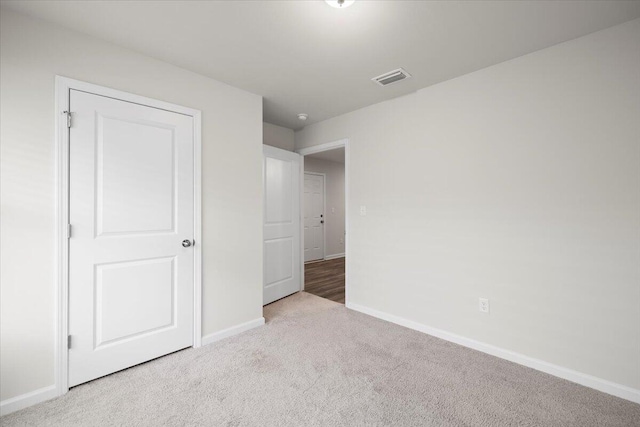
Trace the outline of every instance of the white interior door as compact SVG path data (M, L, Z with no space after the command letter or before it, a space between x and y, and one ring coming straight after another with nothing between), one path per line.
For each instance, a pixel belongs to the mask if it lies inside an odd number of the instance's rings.
M305 172L304 177L304 258L305 262L324 259L324 197L325 193L324 186L324 176Z
M69 386L73 386L192 345L193 341L194 227L194 150L193 117L71 89L70 100L73 122L70 132L70 211L71 237L69 241L69 332L71 336L69 355Z
M267 304L301 290L300 251L300 158L298 154L265 145L263 151L264 217L264 237L263 303Z

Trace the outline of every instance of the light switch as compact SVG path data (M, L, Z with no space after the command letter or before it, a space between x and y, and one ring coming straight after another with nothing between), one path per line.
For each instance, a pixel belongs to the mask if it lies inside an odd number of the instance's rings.
M360 205L360 215L362 216L366 216L367 212L366 206L362 205L361 207Z

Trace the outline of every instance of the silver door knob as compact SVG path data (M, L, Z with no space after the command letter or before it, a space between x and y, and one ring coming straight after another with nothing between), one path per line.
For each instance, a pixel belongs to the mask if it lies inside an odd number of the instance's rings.
M192 242L193 241L186 239L182 241L182 246L186 248L192 246Z

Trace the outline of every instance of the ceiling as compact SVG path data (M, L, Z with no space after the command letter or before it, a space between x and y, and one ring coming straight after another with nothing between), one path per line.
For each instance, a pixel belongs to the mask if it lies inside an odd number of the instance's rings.
M312 158L326 160L345 164L345 148L338 148L332 150L316 153L310 155L306 155L305 158Z
M640 2L636 1L398 1L357 1L348 9L335 9L320 1L64 1L49 0L45 1L3 1L2 6L106 40L263 96L265 121L294 129L379 102L580 36L640 17ZM386 87L380 87L369 80L373 77L400 67L406 69L414 78ZM309 119L303 123L296 118L296 113L309 113Z

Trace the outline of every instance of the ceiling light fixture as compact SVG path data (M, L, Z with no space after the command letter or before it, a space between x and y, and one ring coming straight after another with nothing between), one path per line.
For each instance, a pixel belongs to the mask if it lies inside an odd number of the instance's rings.
M335 8L345 8L351 5L356 1L354 0L325 0L326 3Z
M308 117L308 114L304 113L301 113L297 115L298 119L302 121L306 121Z

